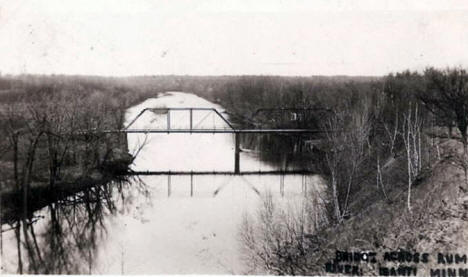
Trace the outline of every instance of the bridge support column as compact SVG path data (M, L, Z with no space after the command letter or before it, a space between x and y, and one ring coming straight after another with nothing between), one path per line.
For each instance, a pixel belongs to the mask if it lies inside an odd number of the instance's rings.
M238 174L239 172L240 174L240 133L236 132L235 135L235 150L234 173Z
M168 197L172 196L171 195L171 175L168 175Z

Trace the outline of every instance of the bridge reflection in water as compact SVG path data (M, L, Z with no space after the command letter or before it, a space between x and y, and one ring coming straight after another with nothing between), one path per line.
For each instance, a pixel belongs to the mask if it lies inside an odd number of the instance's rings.
M143 176L151 176L152 180L158 179L158 184L166 183L167 187L167 196L171 197L174 182L179 187L178 192L183 195L194 197L194 188L200 188L197 183L201 186L206 186L207 183L216 183L216 180L221 180L214 187L210 186L213 190L212 196L215 197L227 186L232 183L238 185L245 185L253 192L260 196L262 194L260 191L265 189L265 179L267 180L268 188L268 192L279 193L282 197L285 193L285 180L286 178L292 192L298 194L300 193L307 194L307 189L311 182L315 183L318 176L314 175L294 173L283 174L277 173L273 174L267 173L256 174L252 172L238 174L218 172L211 174L207 172L183 173L179 172L175 172L151 174L140 174ZM207 188L201 190L205 193Z
M255 212L263 197L269 193L287 203L299 204L309 195L316 195L321 189L321 179L317 176L299 174L223 175L153 175L133 176L131 182L117 182L91 188L51 204L36 213L30 218L22 218L2 226L3 273L30 273L111 274L212 273L223 274L244 272L237 250L236 231L244 214ZM181 255L185 260L185 264L180 264Z

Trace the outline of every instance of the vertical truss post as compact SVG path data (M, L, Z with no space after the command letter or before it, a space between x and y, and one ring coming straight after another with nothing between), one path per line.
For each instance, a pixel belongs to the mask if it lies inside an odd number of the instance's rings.
M190 130L194 129L193 128L193 108L190 108L189 112L190 116Z
M240 164L239 166L240 160L240 133L236 132L235 135L235 149L234 166L234 173L236 174L240 173Z
M167 130L170 130L171 129L170 118L170 109L168 109L167 112Z

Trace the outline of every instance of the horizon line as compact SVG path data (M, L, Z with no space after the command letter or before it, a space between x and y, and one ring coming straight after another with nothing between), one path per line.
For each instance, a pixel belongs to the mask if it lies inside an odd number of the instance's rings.
M58 73L5 73L0 70L0 77L13 77L30 76L53 77L87 77L110 78L124 78L159 77L226 77L270 77L293 78L323 77L346 77L353 78L357 77L378 78L384 77L389 74L408 71L408 70L402 70L388 73L383 75L356 75L338 74L334 75L324 74L298 75L272 74L222 74L218 75L210 74L205 75L199 74L146 74L124 75L86 74L80 73L81 74ZM417 72L417 70L409 70L409 71L413 72Z

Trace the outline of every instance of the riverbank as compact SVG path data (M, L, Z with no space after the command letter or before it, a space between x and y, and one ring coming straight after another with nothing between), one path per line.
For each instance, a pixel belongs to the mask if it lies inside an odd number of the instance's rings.
M258 217L249 220L241 229L241 238L252 272L265 270L271 274L286 275L332 275L336 274L373 276L378 275L406 275L427 276L432 273L441 276L446 272L461 268L466 271L466 250L468 246L468 196L465 175L462 164L463 146L459 138L450 139L441 132L427 129L424 134L428 140L434 142L428 151L427 163L408 188L408 161L403 152L397 152L395 156L381 162L375 171L369 171L365 179L360 179L360 189L350 198L347 212L340 221L333 220L332 186L328 177L327 194L319 197L324 201L322 205L315 203L302 214L296 215L289 209L275 209L276 203L267 200L260 208ZM454 261L456 254L460 262ZM417 260L409 260L410 256Z
M3 184L8 184L8 186L2 185L0 192L0 216L2 223L12 222L24 216L29 217L36 211L46 206L51 203L58 201L83 190L113 182L117 182L126 181L127 177L125 176L129 169L134 157L127 152L127 145L122 144L119 148L113 149L112 153L108 154L101 167L90 170L84 171L78 167L63 167L60 179L54 181L53 185L44 177L36 177L31 183L26 194L23 190L15 188L13 181L3 180ZM1 170L5 171L13 166L3 166Z
M33 211L49 203L85 188L102 184L120 178L121 174L127 172L134 158L128 154L127 135L97 133L92 130L114 130L123 128L127 109L132 106L157 94L150 89L134 86L111 79L78 77L54 76L16 76L1 79L3 86L0 95L0 133L5 138L0 142L1 214L3 223L17 216L30 216Z
M336 251L376 253L378 263L342 261L339 265L347 264L360 267L359 273L366 275L380 275L391 274L390 267L409 266L417 269L417 276L427 276L431 274L431 270L454 268L467 268L466 260L458 264L454 262L441 263L438 254L451 255L465 255L468 248L468 196L463 169L459 165L459 158L462 153L462 143L454 139L442 139L438 145L438 156L432 157L434 162L424 172L413 185L411 195L411 211L407 206L407 186L403 181L386 185L386 197L376 198L375 193L377 189L369 188L366 192L362 192L360 198L353 201L356 213L339 225L326 228L317 234L318 240L314 242L320 250L315 253L309 253L310 268L307 274L323 274L342 273L340 267L335 267ZM428 262L402 261L392 261L385 260L385 253L405 253L420 254L428 253ZM399 168L405 163L404 159L398 159L386 170L388 174L398 174Z

